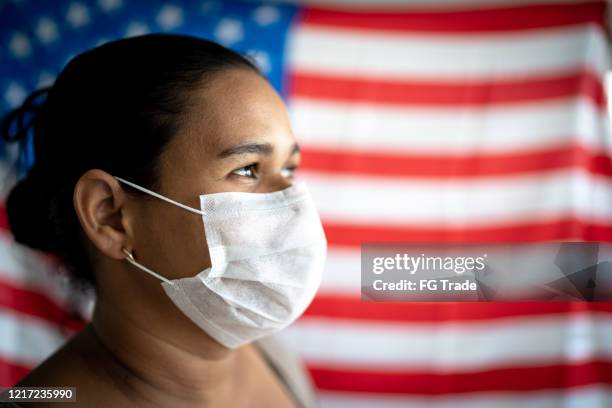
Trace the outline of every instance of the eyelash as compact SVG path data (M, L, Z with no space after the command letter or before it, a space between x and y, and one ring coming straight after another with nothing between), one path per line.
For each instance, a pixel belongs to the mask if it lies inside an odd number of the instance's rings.
M232 174L234 174L241 177L253 177L253 175L250 175L239 174L237 173L243 170L248 170L252 172L254 174L257 168L257 164L255 163L254 163L246 166L244 166L233 171Z
M257 169L258 169L258 165L257 163L253 163L246 166L241 167L232 171L232 174L241 177L245 177L252 178L256 177ZM282 169L284 170L288 170L292 173L285 177L292 177L294 172L297 170L297 166L289 166ZM238 173L243 171L252 173L250 175L242 174Z

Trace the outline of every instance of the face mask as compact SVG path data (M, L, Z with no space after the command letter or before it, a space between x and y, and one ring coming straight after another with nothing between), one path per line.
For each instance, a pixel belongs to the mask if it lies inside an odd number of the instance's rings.
M176 306L198 326L221 344L229 348L235 348L286 327L301 315L312 300L320 284L326 255L326 240L316 208L304 184L295 184L283 190L269 193L226 192L200 195L201 210L192 208L118 177L114 177L119 181L189 211L201 215L212 266L191 277L170 280L138 263L126 249L127 261L161 280L163 289Z

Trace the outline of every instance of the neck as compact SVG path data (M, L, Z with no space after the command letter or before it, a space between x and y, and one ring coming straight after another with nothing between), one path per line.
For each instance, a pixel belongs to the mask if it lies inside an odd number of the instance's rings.
M240 371L236 369L241 350L230 350L220 345L198 329L197 337L166 328L158 327L149 315L141 320L131 319L119 310L113 310L112 305L99 298L91 324L87 329L93 341L98 344L106 356L100 359L105 371L117 384L119 388L132 403L141 401L143 405L176 406L211 405L230 397ZM192 332L194 327L189 327L188 331Z

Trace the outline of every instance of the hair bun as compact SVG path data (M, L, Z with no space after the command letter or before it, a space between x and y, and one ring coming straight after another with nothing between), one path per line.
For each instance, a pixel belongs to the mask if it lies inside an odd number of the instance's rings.
M36 175L31 172L27 177L19 181L11 190L6 200L6 211L10 228L16 241L32 248L52 252L58 250L60 243L50 216L51 198L51 192L42 183L37 181Z
M43 178L36 175L40 172L34 166L25 178L21 179L11 190L6 199L6 210L10 228L16 241L32 248L47 251L57 250L58 242L50 216L50 204L52 193L46 183L42 182ZM29 94L20 106L7 113L0 124L0 137L6 142L27 141L28 132L38 118L38 113L45 103L40 101L42 95L47 95L51 87L43 87ZM20 149L27 149L27 147L20 147Z

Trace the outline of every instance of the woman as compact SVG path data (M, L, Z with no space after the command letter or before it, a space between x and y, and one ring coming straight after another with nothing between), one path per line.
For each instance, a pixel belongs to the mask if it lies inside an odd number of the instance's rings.
M77 56L63 69L40 108L35 109L36 92L3 121L3 135L6 140L20 140L27 131L23 114L36 109L34 124L34 165L9 194L6 205L11 229L17 242L62 256L75 276L95 284L97 299L91 323L20 382L18 386L76 386L77 406L150 407L286 407L315 405L310 384L301 368L268 336L293 322L309 304L320 282L326 245L320 221L305 187L292 179L300 157L283 101L249 60L217 44L190 36L153 34L110 42Z

